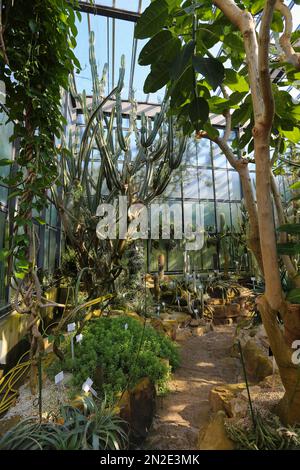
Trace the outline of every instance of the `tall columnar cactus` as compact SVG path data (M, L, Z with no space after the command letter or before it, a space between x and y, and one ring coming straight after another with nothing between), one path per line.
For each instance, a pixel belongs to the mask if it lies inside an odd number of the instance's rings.
M223 255L224 261L224 272L225 276L228 276L229 266L229 255L227 235L227 230L225 218L225 214L224 213L220 213L219 218L220 228L219 235L221 254Z
M90 294L94 294L101 288L108 289L122 269L121 258L126 248L131 242L131 237L128 232L126 239L106 240L99 240L96 236L96 209L100 203L117 201L118 195L127 196L129 207L136 203L147 205L155 198L163 193L170 180L172 172L180 165L186 145L186 138L177 130L172 117L166 117L168 102L164 101L158 114L152 119L142 114L139 119L142 126L138 127L137 104L132 100L128 131L124 131L121 94L123 89L125 72L124 57L122 57L117 86L104 98L107 69L105 66L101 79L98 74L94 48L94 33L90 32L90 62L93 85L93 95L91 101L84 93L78 94L71 79L71 92L83 113L85 128L80 139L78 127L72 132L68 150L61 150L61 181L63 185L63 192L53 191L53 198L61 214L62 220L69 244L74 248L77 255L78 270L86 268L83 278ZM107 102L113 103L110 114L103 111ZM136 217L135 212L129 212L128 224ZM93 152L97 152L100 157L97 163L93 157ZM133 141L136 148L136 156L132 152Z

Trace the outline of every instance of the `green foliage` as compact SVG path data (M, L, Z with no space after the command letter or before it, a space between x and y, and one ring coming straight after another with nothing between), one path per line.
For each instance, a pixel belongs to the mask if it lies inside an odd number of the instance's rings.
M170 369L162 359L169 359L171 368L178 367L179 359L177 348L170 339L159 333L149 325L144 326L138 321L127 316L92 319L82 331L83 339L80 344L76 345L75 360L72 365L74 386L80 389L85 380L90 376L94 382L95 387L101 394L106 393L109 398L116 393L120 392L129 387L133 386L142 378L147 376L160 387L164 386L170 374Z
M214 90L222 83L225 75L225 70L223 64L218 60L211 57L206 58L195 56L193 58L193 66L195 71L201 73L207 80Z
M18 170L8 177L3 179L4 183L14 187L14 196L19 198L18 212L14 220L16 226L23 229L27 237L19 238L16 229L12 243L16 260L15 269L17 275L22 278L30 268L29 259L29 241L32 224L32 210L39 212L47 205L46 190L51 187L57 176L57 151L55 147L55 138L59 138L65 124L65 120L61 112L61 88L68 89L68 77L75 67L81 67L72 51L76 45L77 30L75 25L76 17L73 8L75 1L57 0L36 0L28 2L27 0L2 0L2 11L3 34L8 64L3 54L0 57L0 78L6 85L6 109L8 113L8 120L14 123L13 140L19 139L20 149L17 159Z
M89 397L83 397L83 412L69 405L62 405L60 412L60 420L64 424L59 424L50 421L38 423L35 418L30 418L23 420L5 434L0 440L0 450L118 450L125 447L127 443L127 437L125 431L125 422L117 416L110 406L109 408L105 399L101 402L95 401Z
M171 99L171 114L178 117L178 122L187 135L200 128L206 130L209 123L208 112L197 119L191 109L204 110L204 105L196 108L198 97L206 102L209 112L221 115L227 110L236 110L233 115L232 126L243 125L250 119L250 125L238 143L239 148L247 148L249 154L253 149L253 141L251 132L253 108L245 62L245 49L243 37L234 24L230 22L218 7L214 7L211 0L196 2L192 0L161 1L155 0L145 11L137 22L135 33L136 38L151 38L140 53L139 61L140 65L151 65L151 70L146 80L144 89L145 93L154 92L165 86ZM300 141L299 120L299 105L295 104L287 91L281 90L281 83L273 83L276 113L272 134L273 141L280 135L284 140L296 143ZM270 55L270 68L286 71L286 79L284 86L293 85L300 77L299 72L295 71L292 64L284 63L273 46ZM239 8L249 10L254 17L258 18L265 4L265 0L243 0L237 3ZM279 12L274 11L271 28L277 38L283 30L283 19ZM217 103L211 99L219 96L218 86L226 85L231 91L229 99ZM295 46L299 38L298 33L294 32L291 36ZM219 43L220 47L219 57L214 57L215 49ZM210 137L214 138L212 133L208 132ZM161 38L161 49L158 42ZM278 56L274 57L273 49Z

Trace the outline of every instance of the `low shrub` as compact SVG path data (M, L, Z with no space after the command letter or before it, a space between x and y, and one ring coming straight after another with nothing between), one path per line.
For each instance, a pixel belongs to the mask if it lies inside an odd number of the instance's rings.
M81 343L75 345L75 361L70 361L70 352L66 352L66 360L64 364L59 364L60 370L72 370L73 376L73 385L79 390L89 376L93 381L93 387L101 394L105 394L111 398L117 393L134 386L140 379L146 376L158 386L158 390L165 390L171 369L175 369L179 364L179 357L178 348L170 339L158 332L152 327L148 325L144 326L140 321L124 315L119 317L104 317L91 320L82 331L83 339Z

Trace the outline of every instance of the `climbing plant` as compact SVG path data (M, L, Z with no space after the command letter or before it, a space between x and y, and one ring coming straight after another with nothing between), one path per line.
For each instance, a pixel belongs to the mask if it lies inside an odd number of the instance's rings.
M62 89L68 89L68 75L81 66L72 51L76 45L76 15L80 20L80 14L72 9L76 1L56 0L34 0L29 2L25 0L2 0L1 5L0 50L0 78L6 85L6 99L5 110L8 116L8 122L13 122L14 130L11 139L18 149L13 170L3 181L10 189L9 198L17 198L17 210L13 218L13 229L9 243L9 249L1 252L1 257L9 260L9 278L14 280L13 285L16 289L15 308L20 312L30 314L29 328L31 339L31 357L44 346L37 326L39 310L43 303L41 290L36 271L36 259L39 242L37 232L38 224L45 224L39 215L47 204L46 192L57 178L57 155L56 141L60 136L66 123L61 111Z

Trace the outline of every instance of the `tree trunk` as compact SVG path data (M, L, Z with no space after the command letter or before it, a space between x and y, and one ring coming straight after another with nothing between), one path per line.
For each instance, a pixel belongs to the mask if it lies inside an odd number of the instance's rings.
M259 232L262 256L264 269L265 281L265 295L270 305L273 310L280 310L283 300L277 253L275 230L271 193L270 168L269 131L263 124L258 122L253 129L256 170L256 180Z
M258 300L258 305L267 334L269 338L271 348L276 360L279 370L280 375L285 391L284 396L277 406L276 411L284 424L289 424L300 423L300 367L292 363L292 357L293 351L286 343L284 339L283 333L277 320L277 311L272 310L265 296L261 296Z
M243 38L253 107L254 121L253 135L256 170L256 187L259 233L265 283L265 293L257 301L262 318L279 371L285 390L285 396L278 407L278 411L283 422L291 424L300 422L300 369L292 361L292 351L285 342L284 337L277 320L278 311L284 320L287 304L284 300L281 284L277 253L275 227L273 213L271 190L270 159L270 136L275 112L275 108L269 66L270 31L276 0L266 0L265 2L258 35L253 17L247 10L241 10L233 0L214 0L214 3L240 31Z
M263 267L262 255L261 251L259 233L258 220L258 216L256 204L254 199L253 190L251 185L251 181L248 168L248 165L240 165L237 169L240 177L242 186L244 199L249 218L249 230L248 245L254 256L260 269L262 276L264 272Z

